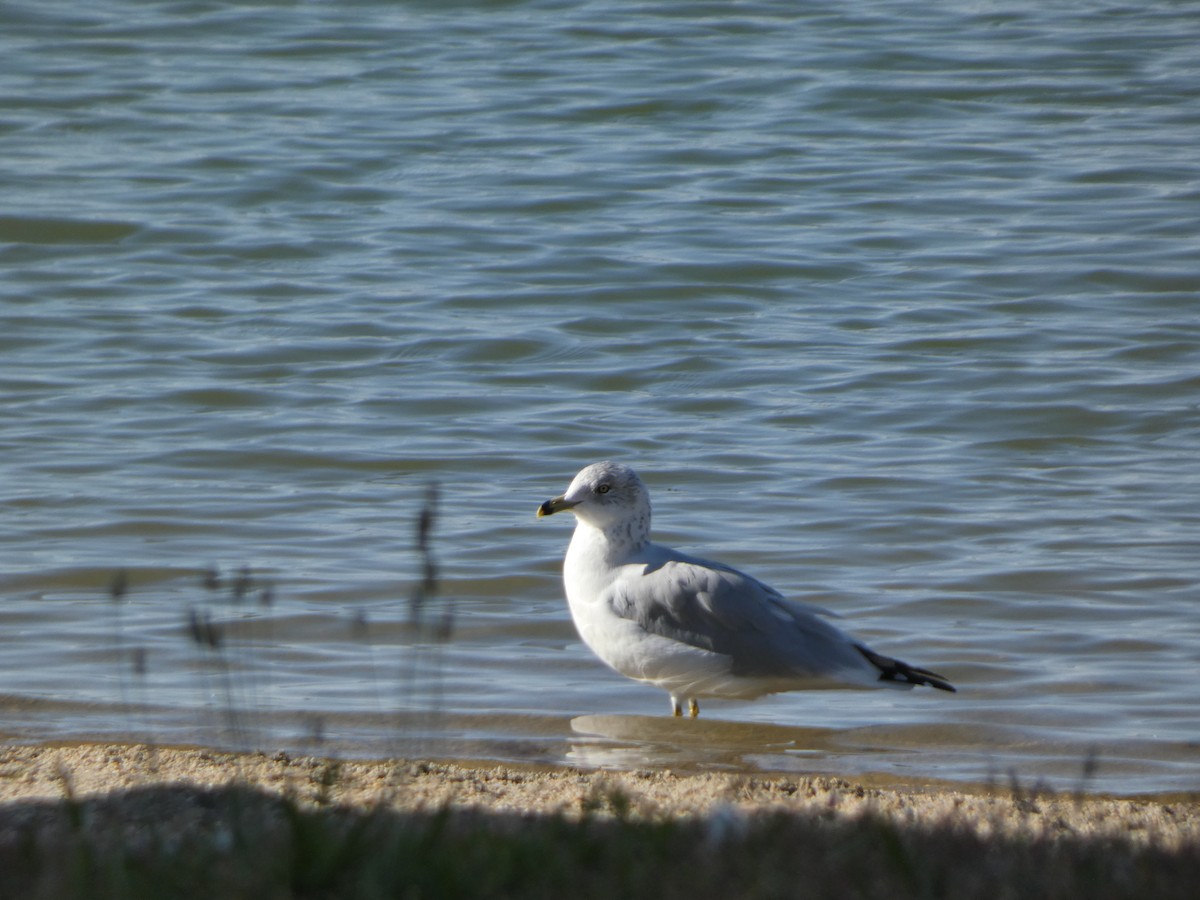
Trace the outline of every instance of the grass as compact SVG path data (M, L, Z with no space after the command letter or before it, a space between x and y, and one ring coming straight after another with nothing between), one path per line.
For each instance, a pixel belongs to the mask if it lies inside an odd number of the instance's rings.
M77 799L65 785L62 801L21 804L0 814L0 896L54 900L118 898L475 898L640 898L694 900L699 897L778 898L1056 898L1191 898L1200 879L1200 848L1195 843L1172 848L1115 838L1096 839L1066 831L1049 836L983 836L949 822L935 826L906 824L886 815L765 814L731 827L719 826L720 816L686 819L640 819L619 791L584 805L579 816L440 810L412 813L374 805L336 805L320 794L300 799L235 784L218 789L178 785L150 785L99 798ZM316 777L336 780L340 774L332 768Z
M202 724L211 744L246 752L274 740L270 734L272 681L269 651L275 644L276 585L243 565L226 571L212 564L198 573L196 598L183 606L179 634L191 649L196 688L209 721ZM331 613L328 632L331 641L350 638L364 648L364 662L380 716L393 707L407 714L396 718L397 738L404 737L405 723L416 723L416 730L435 733L444 708L442 689L445 646L453 639L457 616L453 599L441 595L439 567L434 552L434 529L437 522L439 491L434 483L428 484L414 520L413 541L420 569L407 598L396 598L403 605L405 641L386 649L398 657L395 666L377 667L372 623L365 608ZM119 693L116 706L125 724L124 732L154 746L153 719L146 711L154 691L154 659L130 631L132 621L124 610L136 592L130 570L120 569L112 574L106 590L115 684ZM315 713L305 717L306 745L317 752L328 738L325 717Z

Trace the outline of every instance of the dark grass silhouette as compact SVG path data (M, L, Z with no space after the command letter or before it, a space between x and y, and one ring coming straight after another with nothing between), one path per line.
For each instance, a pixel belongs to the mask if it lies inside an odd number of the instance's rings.
M271 709L272 685L271 652L276 645L277 584L244 565L225 569L213 563L197 574L195 597L183 605L181 637L190 648L205 744L246 752L277 744L273 728L288 717ZM452 598L443 596L434 543L439 497L438 485L429 484L414 517L413 544L420 565L407 596L396 597L403 614L402 640L377 644L374 623L366 609L338 610L329 613L329 639L341 641L348 637L361 644L378 715L392 718L396 748L431 752L444 710L443 685L446 647L453 638L456 612ZM117 696L114 703L127 738L156 746L151 709L155 676L153 656L139 642L132 617L124 610L139 591L128 569L115 571L106 589ZM309 752L320 752L333 736L327 717L315 713L304 718L302 745Z
M80 800L65 790L64 800L0 806L0 896L59 900L111 898L439 897L654 898L738 897L743 898L984 898L1191 898L1200 877L1200 847L1165 848L1065 832L1052 837L982 836L954 825L908 825L878 814L856 818L770 813L735 828L722 828L716 818L644 821L617 791L597 796L580 817L473 811L412 812L336 805L319 796L302 801L237 784L214 790L190 786L145 786L98 799Z

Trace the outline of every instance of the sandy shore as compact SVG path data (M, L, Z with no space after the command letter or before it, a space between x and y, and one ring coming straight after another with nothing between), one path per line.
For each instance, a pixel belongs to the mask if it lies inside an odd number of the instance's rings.
M834 778L656 771L606 771L427 761L340 761L283 754L236 754L200 749L91 744L68 746L7 746L0 748L0 855L62 819L62 810L104 810L90 816L74 814L75 828L119 829L124 821L152 822L154 832L185 835L213 816L213 797L224 791L248 790L266 802L285 801L297 809L412 816L447 815L474 822L525 823L548 819L560 822L683 823L711 841L737 840L761 822L819 823L827 832L870 824L871 832L932 835L944 844L947 834L974 847L1047 848L1052 858L1065 847L1103 850L1102 860L1120 854L1135 861L1151 850L1157 859L1181 860L1186 872L1200 875L1200 797L1194 795L1139 799L1030 794L1018 788L908 788L867 785Z
M524 766L421 761L339 761L303 756L228 753L202 749L87 744L60 746L9 746L0 748L0 804L28 801L56 802L69 794L77 800L143 789L153 785L189 786L206 791L242 783L301 803L369 808L381 805L400 811L467 810L568 817L615 814L611 798L617 798L620 815L651 821L699 817L748 818L770 813L857 817L870 812L907 824L954 825L986 836L997 832L1035 836L1068 833L1176 846L1200 842L1200 795L1140 800L1052 794L1032 795L1020 788L901 788L869 786L835 778L657 771L602 771Z

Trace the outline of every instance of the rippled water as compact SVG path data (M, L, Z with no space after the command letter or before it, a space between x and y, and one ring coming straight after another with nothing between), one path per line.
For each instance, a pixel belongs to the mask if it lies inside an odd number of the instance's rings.
M123 3L10 2L0 8L0 398L0 735L21 740L122 736L355 753L424 752L611 765L733 766L960 780L1019 779L1124 792L1198 789L1200 318L1200 56L1200 23L1189 4L880 3ZM696 723L665 719L666 697L608 672L575 639L557 576L568 524L532 515L585 463L614 457L639 466L654 495L658 538L742 567L791 594L832 609L874 646L953 678L961 693L803 693L748 704L709 703ZM420 566L412 525L430 482L441 486L435 542L441 589L425 619L453 613L453 640L432 646L410 627ZM220 628L217 648L189 639L188 617ZM239 599L229 585L244 565L255 584ZM115 603L108 586L123 568L129 590ZM224 573L220 591L201 586L211 566Z

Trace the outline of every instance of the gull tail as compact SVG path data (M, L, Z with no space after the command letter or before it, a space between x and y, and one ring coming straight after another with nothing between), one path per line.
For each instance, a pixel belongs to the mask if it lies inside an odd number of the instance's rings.
M855 648L875 667L879 670L879 681L893 683L899 686L928 685L943 691L956 692L954 686L942 676L927 670L911 666L899 660L881 655L860 644L855 644Z

